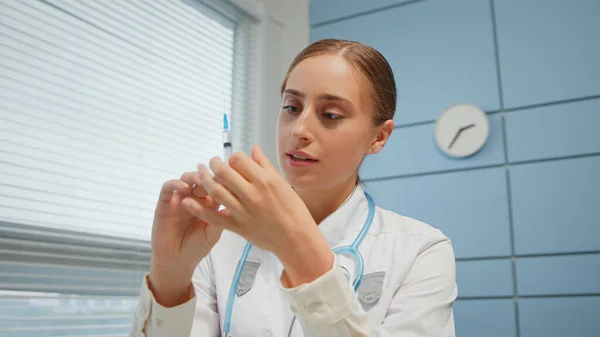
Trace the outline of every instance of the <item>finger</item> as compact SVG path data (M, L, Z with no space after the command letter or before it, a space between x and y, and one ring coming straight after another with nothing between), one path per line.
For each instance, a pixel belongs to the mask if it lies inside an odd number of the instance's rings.
M192 214L203 221L229 230L235 232L239 232L240 227L237 223L233 218L229 212L217 211L203 206L196 200L192 198L188 197L182 201L182 205Z
M205 188L201 185L195 185L192 190L191 193L193 195L199 198L204 198L208 196L208 193Z
M200 179L199 177L198 172L186 172L181 175L180 180L184 181L186 183L190 186L199 185L200 183Z
M215 180L211 174L206 166L201 164L199 167L199 171L200 181L202 185L206 190L211 198L216 202L220 204L233 211L240 212L243 208L239 200L229 191L225 187Z
M252 154L252 159L258 163L259 165L265 169L270 170L276 170L275 168L270 161L262 151L259 145L256 145L252 147L251 156Z
M217 210L221 205L216 202L209 197L205 197L197 198L194 197L194 199L198 201L203 207L211 209Z
M250 182L254 182L260 179L263 179L265 173L261 166L251 158L247 155L241 152L235 152L230 158L228 162L230 167L241 175L245 179Z
M177 179L173 179L175 180L170 180L165 182L162 186L159 196L159 201L168 201L173 195L176 190L182 193L187 193L190 187L189 185L182 181Z
M242 200L246 197L251 187L250 183L230 166L225 164L220 158L216 157L211 160L209 164L211 170L214 174L215 179L222 185L233 193L237 197Z
M201 184L198 172L187 172L183 173L180 179L188 184L188 185L192 186L191 194L197 197L202 198L207 196L208 194L207 192Z

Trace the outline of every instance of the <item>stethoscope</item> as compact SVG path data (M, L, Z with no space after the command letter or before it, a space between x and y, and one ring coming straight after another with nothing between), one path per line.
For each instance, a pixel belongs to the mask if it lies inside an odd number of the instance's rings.
M361 230L351 245L337 247L332 250L335 255L347 254L352 256L356 265L356 276L353 282L353 287L356 292L362 281L364 270L364 260L358 249L360 245L366 236L372 224L375 212L375 203L369 194L365 190L364 194L368 202L368 214ZM245 247L238 263L230 289L227 303L223 328L223 336L228 337L230 329L236 290L240 280L247 258L252 247L252 244L248 242ZM290 335L295 321L295 316L288 331Z

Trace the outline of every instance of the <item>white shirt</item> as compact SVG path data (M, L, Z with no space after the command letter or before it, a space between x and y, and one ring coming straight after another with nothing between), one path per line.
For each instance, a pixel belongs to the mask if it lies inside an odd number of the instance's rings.
M232 318L230 337L288 336L295 313L296 317L290 336L322 337L353 336L451 337L455 335L452 305L457 295L455 279L455 260L450 240L437 229L423 223L377 207L371 228L359 249L365 260L363 283L355 293L346 274L353 280L356 273L354 259L338 254L331 270L312 282L288 290L280 284L282 265L273 254L254 247L249 255L241 282L237 289L241 296L236 296ZM193 276L194 298L183 304L170 309L157 304L144 279L130 337L166 337L210 337L221 336L229 291L239 258L246 242L241 237L226 231L208 256L201 261ZM363 225L368 213L368 203L361 186L357 186L345 203L318 225L332 247L349 245L353 241Z

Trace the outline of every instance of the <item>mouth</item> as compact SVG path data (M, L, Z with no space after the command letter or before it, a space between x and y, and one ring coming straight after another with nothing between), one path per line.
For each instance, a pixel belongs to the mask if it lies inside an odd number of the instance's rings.
M310 155L301 151L291 150L293 151L290 151L286 152L286 156L290 165L296 167L304 167L312 165L318 162L318 160Z

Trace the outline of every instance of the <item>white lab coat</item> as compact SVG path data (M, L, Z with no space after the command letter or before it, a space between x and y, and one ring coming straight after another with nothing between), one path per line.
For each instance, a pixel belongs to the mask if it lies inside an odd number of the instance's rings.
M347 277L354 279L355 265L351 257L337 256L331 270L313 282L288 290L280 284L282 265L273 254L254 247L250 253L238 292L243 295L235 298L230 337L288 336L295 312L296 318L290 336L322 337L351 336L451 337L455 335L452 305L457 295L455 279L455 260L450 240L438 230L426 224L377 207L371 228L359 249L365 260L364 278L358 292L354 292ZM195 297L189 301L174 308L165 308L155 301L144 279L130 337L210 337L221 336L227 300L233 276L246 241L231 232L224 232L219 242L197 268L193 278ZM350 244L359 232L367 216L368 206L362 187L358 186L341 207L318 225L332 247Z

